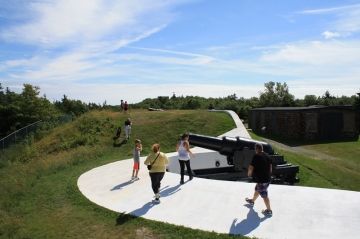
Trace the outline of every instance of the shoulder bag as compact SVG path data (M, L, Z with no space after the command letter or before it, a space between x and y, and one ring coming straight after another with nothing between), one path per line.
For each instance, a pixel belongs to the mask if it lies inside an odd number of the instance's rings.
M158 157L159 157L160 153L160 151L157 156L153 162L149 165L147 165L148 170L151 170L152 166L155 162Z

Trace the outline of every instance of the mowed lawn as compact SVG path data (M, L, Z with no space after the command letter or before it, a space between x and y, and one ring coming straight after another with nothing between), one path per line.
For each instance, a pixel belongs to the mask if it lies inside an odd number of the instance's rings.
M156 142L160 143L163 152L173 152L179 135L186 131L215 136L223 133L234 127L231 117L224 113L216 113L204 111L183 111L151 112L143 110L133 110L127 115L109 111L97 111L91 112L68 124L60 126L48 133L40 140L30 145L14 147L1 155L0 166L0 238L132 238L233 238L233 236L190 229L113 212L95 205L84 197L77 188L77 179L83 173L95 167L115 161L132 157L132 140L127 143L121 144L123 136L113 147L113 137L116 127L123 124L127 117L131 117L133 124L132 139L138 138L142 139L144 150L142 155L146 155L149 151L152 144ZM129 167L129 177L132 172Z
M0 238L163 238L231 238L235 236L201 231L143 219L110 211L94 204L85 198L79 191L77 187L77 179L83 173L95 167L115 161L132 157L133 138L141 138L144 148L142 155L149 153L151 145L156 142L160 143L163 152L173 152L179 135L185 131L214 136L221 134L233 128L234 124L230 116L225 113L216 113L199 110L191 111L179 111L153 112L142 110L134 110L127 114L109 111L94 111L84 115L73 122L60 126L45 134L42 138L29 145L19 145L8 150L0 155ZM346 189L360 191L359 173L359 141L329 144L304 146L334 156L336 160L318 160L288 151L279 151L289 162L300 165L300 181L298 185L329 188ZM128 116L133 120L132 140L126 144L122 142L123 136L113 144L113 136L117 127L122 125Z
M299 174L300 182L296 185L328 188L343 189L347 190L360 191L360 138L356 141L337 142L299 146L297 147L316 152L320 152L322 155L321 159L313 157L307 156L301 153L294 153L294 150L287 150L274 147L278 153L284 155L286 160L292 163L300 166L300 172ZM261 137L252 133L253 137L261 140ZM328 159L323 156L329 155Z

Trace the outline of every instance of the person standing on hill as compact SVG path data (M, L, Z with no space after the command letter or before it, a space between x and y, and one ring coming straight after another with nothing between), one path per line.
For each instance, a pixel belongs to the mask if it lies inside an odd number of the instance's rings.
M140 153L142 150L142 146L141 141L140 139L136 139L135 142L135 146L133 152L133 158L134 162L132 174L131 180L139 180L138 174L139 170L140 158Z
M121 113L124 109L124 102L121 98L120 107L120 111Z
M267 154L263 152L263 146L260 144L255 144L255 154L249 166L248 171L248 176L254 178L252 179L256 182L255 191L252 199L246 198L246 202L253 206L255 202L259 195L262 197L266 206L266 209L262 211L264 215L268 216L272 216L272 211L270 205L270 200L268 196L268 192L267 190L269 186L271 179L272 167L272 163L270 158Z
M129 140L131 132L131 129L132 123L130 118L128 118L124 123L125 130L126 140Z
M180 166L181 176L180 184L184 184L184 176L185 166L186 164L187 171L189 175L189 180L192 180L193 178L192 172L190 164L190 156L193 156L192 152L190 151L189 140L188 142L189 137L189 133L185 133L181 136L181 140L177 143L176 148L177 153L178 151L179 162Z
M128 107L128 103L126 100L123 107L124 108L124 112L127 113L128 109L129 105Z
M152 152L149 154L144 163L146 165L148 165L149 173L151 180L152 189L155 195L154 203L160 203L160 194L159 192L161 184L161 180L162 180L166 171L166 166L169 162L168 158L167 157L164 153L160 152L160 146L159 144L155 144L153 145L152 146Z

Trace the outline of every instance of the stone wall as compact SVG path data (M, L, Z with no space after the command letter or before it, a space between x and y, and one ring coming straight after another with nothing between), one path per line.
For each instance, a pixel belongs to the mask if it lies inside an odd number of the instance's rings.
M360 118L354 110L333 107L311 108L308 109L304 107L298 110L282 108L279 110L270 110L265 108L263 111L261 108L250 111L249 118L249 127L256 133L267 135L270 137L279 137L289 139L316 140L323 139L346 139L357 138L359 134L359 122Z

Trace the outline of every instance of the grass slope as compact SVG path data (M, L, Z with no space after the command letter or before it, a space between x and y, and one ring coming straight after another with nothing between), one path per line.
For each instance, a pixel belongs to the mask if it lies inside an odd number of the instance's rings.
M98 207L86 199L79 191L77 187L77 179L83 173L97 166L118 160L131 157L133 144L130 142L119 147L113 147L112 137L118 125L122 125L125 119L129 116L133 119L132 138L142 138L144 150L143 155L148 153L152 143L159 142L164 152L173 152L178 134L188 131L216 136L229 130L234 126L232 120L226 113L212 113L205 111L184 111L152 112L137 110L127 115L108 111L97 111L91 112L68 124L56 128L45 137L39 141L27 146L16 146L8 150L5 154L1 154L0 167L0 238L233 238L232 236L195 230L121 214Z
M300 166L300 170L299 175L300 181L297 185L341 189L360 191L360 138L356 141L331 143L300 146L298 147L322 153L330 156L329 159L315 159L300 153L295 153L288 150L275 148L278 153L284 155L286 160L292 163ZM259 136L252 133L252 137L258 139L264 139Z

